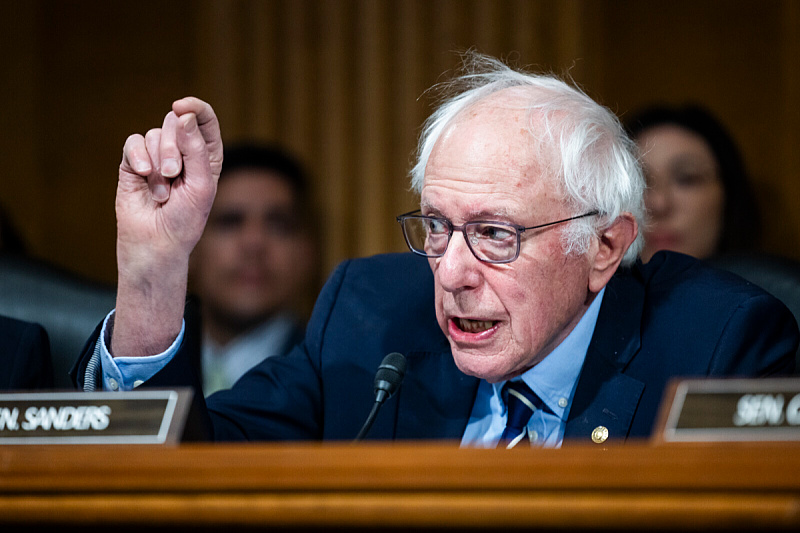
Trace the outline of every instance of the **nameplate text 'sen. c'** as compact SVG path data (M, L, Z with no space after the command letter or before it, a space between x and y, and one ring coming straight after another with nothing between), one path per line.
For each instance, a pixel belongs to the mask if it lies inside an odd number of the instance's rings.
M800 441L800 378L755 378L751 379L691 379L678 381L673 386L672 399L666 401L662 412L663 428L660 432L660 438L665 442L722 442L745 441Z

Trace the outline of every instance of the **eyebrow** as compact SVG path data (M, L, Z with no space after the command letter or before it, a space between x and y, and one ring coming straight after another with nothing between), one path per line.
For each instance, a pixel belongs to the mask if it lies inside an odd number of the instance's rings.
M468 213L465 219L466 221L475 220L483 220L490 221L495 220L499 221L504 220L509 221L513 219L507 209L493 210L495 211L483 210L473 210ZM422 211L430 215L448 219L440 210L429 204L422 203L421 206Z

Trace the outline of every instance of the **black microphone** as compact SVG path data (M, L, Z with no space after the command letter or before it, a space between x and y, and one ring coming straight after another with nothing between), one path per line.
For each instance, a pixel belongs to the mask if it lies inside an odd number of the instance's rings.
M401 353L393 352L384 357L376 373L374 380L375 401L368 417L355 439L356 442L364 438L371 426L381 405L393 395L400 386L404 377L406 366L406 359Z

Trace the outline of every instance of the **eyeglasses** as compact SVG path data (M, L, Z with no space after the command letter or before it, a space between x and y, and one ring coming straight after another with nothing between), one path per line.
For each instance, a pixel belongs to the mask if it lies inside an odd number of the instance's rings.
M550 226L599 214L597 210L557 221L528 227L507 223L487 221L472 221L456 227L448 219L440 217L421 215L419 209L396 217L401 226L407 245L413 253L430 258L440 257L444 255L455 230L462 231L468 247L474 256L481 261L494 264L508 263L517 259L520 252L521 235L526 231Z

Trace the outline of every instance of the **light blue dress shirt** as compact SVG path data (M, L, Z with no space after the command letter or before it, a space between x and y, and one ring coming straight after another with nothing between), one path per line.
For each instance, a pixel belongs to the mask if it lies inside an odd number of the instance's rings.
M534 412L527 426L528 434L531 446L550 447L561 447L567 419L577 383L596 324L605 289L603 288L568 337L538 364L523 374L521 378L539 397L554 414L548 413L540 409ZM505 428L507 415L501 392L505 382L491 383L481 380L470 418L461 442L462 447L473 447L494 448Z
M580 373L596 324L605 289L600 292L576 326L566 339L538 364L520 377L542 400L554 414L538 410L531 418L527 427L531 446L560 447L562 443L567 419ZM113 310L105 319L102 332L98 341L98 347L102 369L102 381L104 390L131 390L154 375L170 361L177 351L184 337L184 326L171 346L161 354L143 357L112 357L107 348L110 329L113 325ZM494 448L504 430L507 416L501 393L504 382L491 384L481 380L471 416L461 442L462 447L475 447Z

